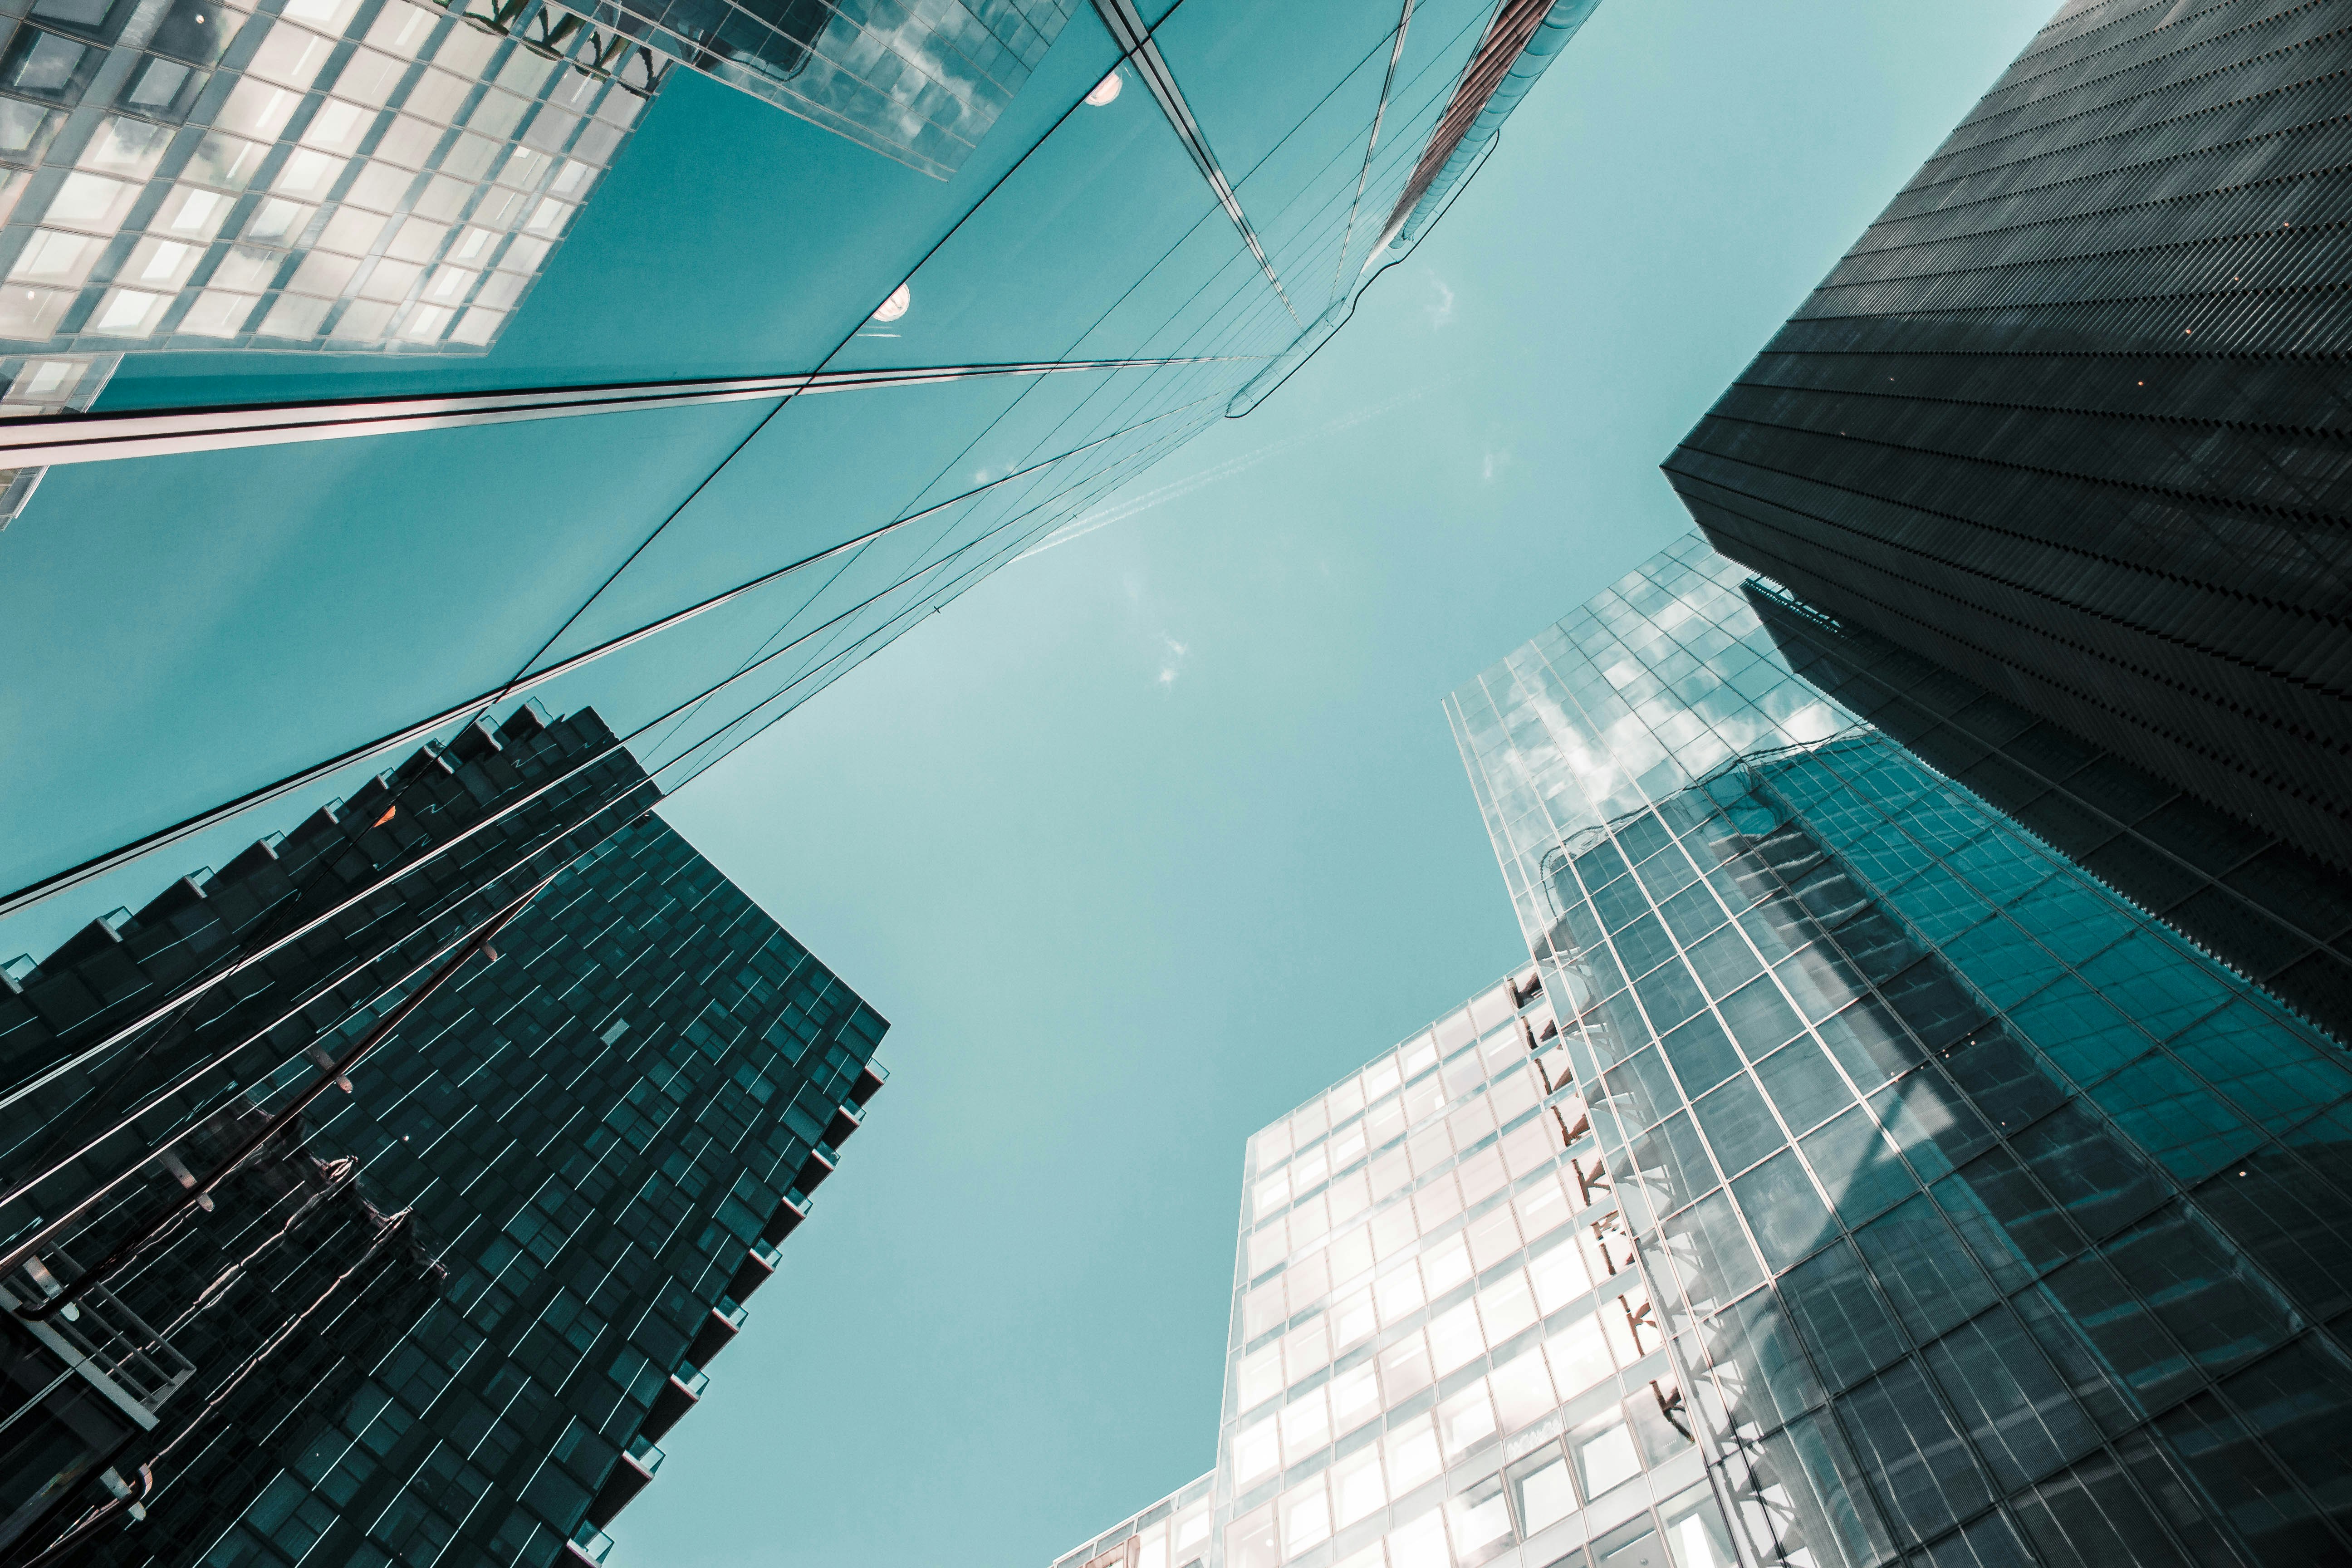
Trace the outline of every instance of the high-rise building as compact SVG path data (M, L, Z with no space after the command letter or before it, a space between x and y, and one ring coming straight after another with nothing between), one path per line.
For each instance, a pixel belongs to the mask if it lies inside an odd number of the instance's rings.
M1790 668L1947 776L1954 779L2126 898L2345 1042L2352 1041L2352 888L2336 868L2063 730L1864 629L1840 622L1760 582L1744 591Z
M1215 1470L1059 1559L1054 1568L1433 1568L1507 1561L1546 1565L1593 1537L1612 1566L1616 1544L1668 1534L1719 1542L1721 1527L1675 1374L1539 979L1528 971L1482 993L1249 1139Z
M1875 1568L1881 1564L2263 1564L2346 1560L2352 1534L2337 1430L2352 1410L2352 1061L2266 988L2215 959L2038 836L2056 811L2011 813L1949 775L1914 718L1883 729L1844 700L1857 656L1773 624L1787 599L1691 536L1454 693L1446 706L1535 963L1250 1139L1215 1469L1061 1558L1053 1568ZM1932 712L1950 708L1945 672L1869 649L1859 661Z
M943 184L789 118L763 117L793 160L722 177L698 166L670 187L723 193L729 211L760 210L761 179L802 179L761 258L760 287L722 301L734 341L696 340L697 374L678 380L666 331L576 333L565 353L534 338L541 359L496 349L467 388L385 380L363 370L368 395L356 400L270 401L340 384L298 366L265 397L192 406L190 396L236 397L235 374L144 375L134 355L126 401L144 409L94 420L0 422L0 464L100 458L97 448L59 456L11 439L104 443L101 466L76 473L70 496L166 479L154 466L199 452L222 486L184 487L188 510L144 545L151 564L206 535L215 497L253 465L257 506L300 538L300 548L254 562L205 679L168 716L190 765L134 795L92 755L141 731L79 715L52 754L72 757L90 782L67 797L66 770L28 761L52 743L39 702L0 752L0 790L58 832L0 846L0 916L60 896L154 841L220 826L260 791L349 793L352 774L521 688L565 711L594 707L639 752L665 791L677 787L998 567L1078 527L1121 486L1200 433L1257 406L1345 322L1361 291L1408 255L1494 147L1497 127L1593 9L1593 1L1421 0L1381 10L1348 3L1149 12L1105 0L1066 24L975 159ZM236 623L278 593L314 604L331 561L348 566L352 607L377 625L454 625L477 613L496 636L443 639L431 661L295 658L272 621L247 638ZM239 716L194 722L244 679L262 680L288 709L351 721L295 727L277 751L236 744ZM702 331L692 269L642 258L651 288L593 303L643 322L647 298ZM528 478L528 496L494 484L405 493L443 460ZM446 548L419 549L415 509L429 505ZM79 535L45 531L40 548L69 551ZM337 437L323 453L280 443Z
M531 1563L605 1554L604 1529L659 1468L659 1439L698 1400L708 1373L884 1078L871 1058L885 1023L655 816L649 781L590 712L547 725L527 708L419 755L349 801L87 931L37 965L8 966L5 1268L7 1422L0 1449L0 1548L22 1554L73 1528L83 1561L268 1568L302 1561ZM535 900L477 952L487 921L537 889Z
M1665 462L1667 474L1714 545L1842 623L1878 634L2261 833L2352 871L2352 697L2346 689L2352 487L2334 424L2348 391L2343 349L2352 324L2335 286L2352 264L2338 215L2352 183L2334 143L2352 88L2341 72L2333 13L2252 0L2069 0Z
M1887 687L1916 683L1915 717L1884 729L1790 663L1788 632L1765 619L1781 592L1688 538L1454 694L1448 710L1563 1038L1715 1494L1708 1531L1738 1528L1758 1561L2251 1563L2341 1560L2352 1547L2352 1519L2331 1429L2352 1413L2352 1362L2339 1328L2352 1292L2352 1063L2270 990L2205 952L2040 835L2059 812L2005 811L1905 734L1956 696L1933 666L1892 660L1877 671Z
M505 37L412 0L262 0L258 6L192 0L141 6L129 0L31 0L0 54L0 341L38 353L242 348L479 352L492 342L625 140L659 78L625 68L632 46L577 25L541 40Z
M258 348L480 353L495 341L674 65L688 65L939 176L951 173L1017 89L1066 18L1057 5L992 6L987 19L954 1L915 8L835 7L811 0L757 12L720 0L693 6L607 7L594 18L536 0L494 5L382 0L188 0L164 7L98 0L16 0L0 64L0 342L41 353Z
M602 27L612 46L644 52L656 78L677 65L723 82L936 178L951 176L1026 81L1071 16L1081 8L1076 0L929 0L915 5L877 4L871 0L597 0L570 7L544 5L534 25L543 33ZM508 27L528 8L462 0L454 8Z

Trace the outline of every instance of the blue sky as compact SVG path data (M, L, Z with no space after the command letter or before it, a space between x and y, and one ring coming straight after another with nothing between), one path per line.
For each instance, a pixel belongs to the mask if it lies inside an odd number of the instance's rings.
M616 1568L942 1562L1033 1568L1209 1467L1213 1451L1244 1137L1523 958L1438 699L1689 526L1655 465L2047 16L2045 0L1606 0L1511 121L1497 152L1441 226L1371 289L1349 329L1247 420L1220 425L1097 512L1101 527L999 573L669 803L668 818L894 1022L881 1058L895 1075L693 1415L672 1433L660 1481L619 1521ZM632 537L687 468L726 449L732 416L542 426L529 446L350 449L57 473L0 548L0 788L13 808L0 862L29 873L175 797L202 802L317 751L323 728L373 733L436 679L460 691L516 657L492 632L541 626L604 567L575 542ZM710 301L756 297L762 258L814 211L848 233L824 307L880 296L870 279L901 275L951 193L691 80L668 92L497 355L430 374L481 384L798 363L816 308L728 315ZM113 403L290 394L294 379L392 387L427 373L366 361L162 356L128 368ZM112 895L10 923L0 953L44 950ZM708 252L685 287L665 238L682 232ZM171 871L235 849L227 837L173 856ZM1087 80L1102 62L1072 57L1040 76ZM544 505L551 473L581 505Z
M937 1562L1034 1568L1211 1464L1245 1135L1520 960L1509 908L1438 705L1441 696L1689 526L1655 465L2047 16L2043 0L1606 1L1513 119L1491 164L1413 258L1374 288L1348 331L1252 418L1216 429L1130 487L1117 521L1001 572L670 805L668 817L890 1016L890 1084L694 1416L667 1441L671 1462L615 1531L627 1565Z

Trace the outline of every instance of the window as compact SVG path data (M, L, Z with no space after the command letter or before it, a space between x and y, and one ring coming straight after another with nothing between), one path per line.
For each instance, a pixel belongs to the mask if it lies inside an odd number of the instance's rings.
M173 301L173 296L115 288L105 295L89 324L89 331L103 334L131 337L147 336L156 329Z
M1468 1568L1486 1560L1511 1541L1512 1527L1506 1501L1502 1477L1496 1475L1484 1479L1449 1499L1446 1505L1457 1563Z
M1641 1473L1642 1468L1632 1433L1621 1412L1613 1408L1587 1422L1567 1439L1577 1468L1581 1489L1587 1500L1595 1500Z
M37 228L29 235L8 275L11 281L25 280L79 285L104 249L105 241L85 236Z
M1507 1473L1507 1489L1523 1536L1531 1536L1575 1512L1577 1502L1570 1479L1567 1457L1558 1444L1549 1445L1517 1463Z

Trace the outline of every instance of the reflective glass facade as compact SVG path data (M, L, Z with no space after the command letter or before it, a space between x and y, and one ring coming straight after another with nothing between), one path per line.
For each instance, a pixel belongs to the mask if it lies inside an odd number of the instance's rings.
M478 352L493 341L628 135L653 84L635 91L575 58L593 36L578 30L562 49L534 50L411 0L266 0L257 9L198 0L138 5L131 0L35 0L18 11L0 61L1 342L43 352L240 348Z
M2338 287L2352 258L2339 217L2352 185L2337 139L2352 97L2334 11L2267 0L2068 0L1666 461L1668 477L1716 546L1843 621L1870 629L2274 837L2352 872L2352 703L2344 682L2352 472L2336 433L2352 329Z
M257 554L194 679L163 650L91 700L113 718L36 700L0 766L0 792L59 825L56 835L0 847L9 889L435 715L466 714L520 678L557 710L598 710L670 791L980 579L1072 523L1192 437L1255 406L1346 320L1353 301L1459 194L1507 110L1583 23L1593 0L1496 9L1490 0L1286 6L1190 0L1075 10L963 167L943 183L901 168L868 149L673 72L590 215L607 238L561 251L562 292L524 303L484 355L127 354L101 408L188 412L304 399L628 385L681 376L835 377L822 387L672 408L55 466L8 539L100 598L108 533L170 506L170 522L121 547L163 574L201 539L283 527L287 549ZM472 132L464 101L503 103L520 147L560 110L570 141L548 144L547 182L635 96L598 77L591 108L556 101L580 72L510 37L396 0L360 0L336 25L258 13L236 36L302 32L322 39L317 74L286 83L284 138L252 143L289 161L383 18L415 9L436 51L464 46L491 78L432 124L442 160ZM366 626L451 628L430 658L340 663L290 645L297 619L256 605L317 603L320 581L340 585L336 616ZM383 207L315 323L328 342L412 220ZM131 734L188 751L190 768L133 795L105 753ZM494 243L520 244L541 204L572 202L545 183L518 188ZM281 710L316 716L256 739L245 721L257 684ZM51 739L92 784L68 795L60 770L29 763ZM500 273L488 265L439 338L454 342ZM665 119L663 177L626 174ZM356 183L378 142L320 153ZM449 252L398 260L429 291ZM0 615L0 663L37 627ZM733 141L706 155L687 128L723 122ZM237 205L207 258L245 245ZM395 95L370 123L386 136L410 100ZM279 296L314 262L287 250ZM65 659L79 632L58 626L45 656ZM350 777L318 777L312 799L350 793ZM419 164L403 192L432 189L438 165ZM436 216L454 247L478 224ZM117 615L112 636L141 644L149 633ZM279 309L255 291L254 331ZM295 200L273 186L238 203ZM742 588L684 622L666 618ZM539 97L509 92L510 67Z
M1055 1568L1433 1568L1501 1562L1550 1564L1595 1542L1605 1563L1632 1563L1669 1538L1686 1564L1732 1562L1680 1383L1542 983L1528 971L1484 992L1250 1140L1216 1471L1057 1562Z
M0 392L0 418L86 411L95 402L120 360L116 355L0 355L0 379L5 379L5 392ZM0 470L0 530L5 530L27 503L46 470L37 467Z
M1862 628L1840 623L1785 594L1759 584L1742 589L1792 669L2053 847L2059 848L2113 889L2345 1042L2352 1039L2352 877L2185 792Z
M638 69L656 78L682 64L939 179L953 174L1021 88L1078 5L1077 0L922 0L916 5L837 0L585 0L570 6L542 5L527 24L515 19L533 7L498 0L461 0L450 9L547 38L590 28L604 47L646 57Z
M95 925L37 965L13 962L0 1005L0 1079L5 1085L5 1306L81 1298L41 1322L0 1318L7 1416L0 1439L0 1547L29 1552L127 1489L145 1516L100 1518L79 1542L83 1562L247 1565L603 1562L604 1530L660 1468L660 1438L697 1404L713 1358L731 1342L884 1077L871 1059L885 1022L654 815L646 778L592 713L548 725L526 709L410 763L286 835ZM356 1065L345 1054L414 995L485 916L544 881L532 905L416 1006ZM244 1149L243 1164L132 1254L121 1249ZM256 961L215 988L199 984L239 954Z
M2352 1070L2335 1044L1979 795L1790 669L1739 568L1692 538L1664 552L1449 699L1449 712L1592 1121L1591 1170L1612 1192L1706 1468L1710 1531L1736 1531L1755 1560L1834 1563L2274 1563L2339 1560L2352 1531L2333 1430L2352 1412L2352 1365L2339 1331L2352 1295ZM1727 1532L1703 1550L1668 1532L1677 1563L1725 1561Z

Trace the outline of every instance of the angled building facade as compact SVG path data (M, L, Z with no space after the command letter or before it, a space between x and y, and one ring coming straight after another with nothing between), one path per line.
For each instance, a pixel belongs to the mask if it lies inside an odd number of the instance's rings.
M1054 1568L1409 1568L1572 1561L1589 1542L1612 1565L1670 1539L1681 1568L1728 1568L1733 1560L1678 1374L1541 978L1528 969L1482 993L1250 1139L1215 1471L1058 1560Z
M526 709L413 763L221 869L184 879L135 915L119 910L35 966L10 965L6 1247L8 1442L0 1453L0 1545L20 1555L68 1538L79 1561L130 1563L473 1563L603 1562L612 1521L659 1469L661 1436L696 1404L708 1376L884 1077L871 1058L884 1022L655 816L646 777L591 712L550 726ZM479 952L465 935L537 887L537 897ZM207 990L232 955L262 959Z
M2335 140L2351 100L2330 11L2235 0L2148 5L2119 0L2070 0L1668 458L1665 472L1714 545L1840 622L1877 634L2269 837L2352 872L2352 691L2347 691L2347 466L2338 431L2352 323L2334 286L2352 263L2339 217L2352 185Z
M1795 668L1766 615L1778 591L1692 538L1664 552L1453 696L1448 710L1571 1063L1722 1516L1756 1560L1864 1564L1896 1562L2255 1563L2338 1559L2352 1542L2331 1429L2352 1412L2352 1360L2335 1324L2352 1301L2352 1067L2336 1043L2042 837L2032 812L2008 813ZM1949 701L1930 666L1888 665L1933 710Z
M14 20L0 62L0 342L43 354L245 348L479 353L493 342L625 142L659 79L619 58L629 49L583 27L538 48L411 0L265 0L257 8L183 0L167 6L38 0Z

